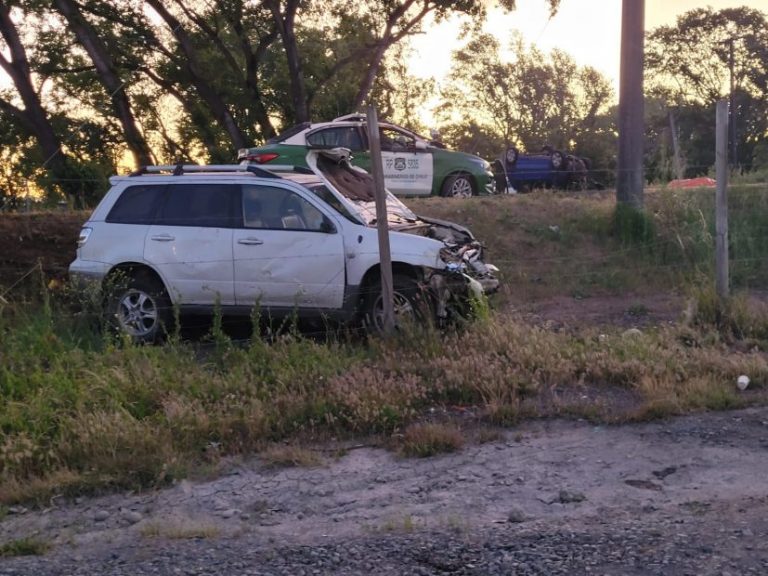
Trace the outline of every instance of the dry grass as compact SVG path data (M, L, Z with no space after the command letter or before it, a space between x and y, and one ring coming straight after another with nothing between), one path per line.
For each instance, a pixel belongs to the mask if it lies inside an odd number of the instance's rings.
M178 519L176 520L151 522L142 526L141 531L141 535L146 538L162 538L175 540L190 539L208 539L220 537L220 529L211 523L199 520L187 519Z
M428 423L417 423L406 428L399 443L399 452L407 457L428 457L440 454L460 451L464 444L464 438L459 429L450 424Z
M299 467L304 468L317 467L323 465L323 459L318 453L303 447L291 445L274 444L259 452L259 459L266 465L270 467Z
M508 301L584 292L622 292L624 286L647 290L685 286L698 303L685 324L647 328L635 338L622 338L622 329L538 325L508 311L454 332L411 331L389 341L357 342L331 338L322 343L292 334L268 344L258 339L240 347L217 332L202 355L198 344L173 341L164 347L134 347L109 341L44 290L28 305L0 305L0 466L0 503L47 499L57 493L164 485L200 466L215 466L221 457L257 453L276 466L320 465L316 455L293 444L298 438L379 433L387 436L404 429L404 453L424 455L461 448L463 434L444 425L415 425L431 408L470 404L489 424L510 426L529 416L575 415L597 421L637 420L703 409L722 409L765 400L768 380L768 310L745 298L723 308L712 296L703 264L709 256L707 210L682 197L650 197L657 237L652 246L624 245L610 234L612 202L608 196L578 197L536 193L520 197L478 198L448 202L438 199L413 201L417 211L466 223L489 245L489 260L502 265ZM749 234L742 236L735 270L762 278L768 247ZM756 213L753 231L767 211L749 202L740 218ZM743 373L752 380L748 392L736 392L734 381ZM624 308L642 316L643 304L633 297ZM604 397L631 403L618 413Z

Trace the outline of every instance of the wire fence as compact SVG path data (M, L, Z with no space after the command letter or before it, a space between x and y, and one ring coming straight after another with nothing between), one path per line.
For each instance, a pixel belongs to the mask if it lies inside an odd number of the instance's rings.
M714 189L690 189L679 193L696 201L689 208L700 213L700 218L676 220L673 229L663 231L666 235L624 245L608 238L606 245L581 251L559 243L563 234L567 245L569 230L554 231L538 223L538 227L554 253L528 252L523 248L503 251L495 247L493 238L485 238L487 261L501 268L502 296L530 286L544 284L553 286L567 294L585 285L594 286L596 290L612 290L606 277L633 275L658 281L662 276L691 279L694 275L700 282L706 282L714 267L714 227L712 215L701 212L705 203L707 212L714 203ZM768 211L762 220L756 207L768 202L768 186L742 187L730 199L741 215L747 213L752 219L745 231L732 228L730 264L733 288L737 290L764 289L768 282ZM52 276L64 276L68 262L61 261L53 275L51 263L19 261L16 254L0 254L0 305L9 306L49 287ZM228 258L185 258L153 262L157 266L240 266L251 268L266 262L263 257L243 257L234 263ZM56 313L60 318L83 319L84 309L70 292L67 296L67 306L57 306ZM344 270L340 271L326 286L314 286L316 291L345 289ZM300 268L316 259L316 255L308 252L296 255L294 264ZM200 319L193 315L184 324L192 329L210 326L210 319ZM75 237L69 247L56 246L75 259ZM304 294L301 307L312 307L318 303ZM378 249L358 251L361 257L378 255ZM54 283L52 291L57 294L61 292L59 283ZM319 335L327 330L310 330L310 334ZM372 295L362 292L358 295L364 300ZM467 199L465 206L470 206L474 199ZM36 230L36 234L45 235L44 230ZM649 210L659 208L654 203ZM88 313L99 314L92 308Z

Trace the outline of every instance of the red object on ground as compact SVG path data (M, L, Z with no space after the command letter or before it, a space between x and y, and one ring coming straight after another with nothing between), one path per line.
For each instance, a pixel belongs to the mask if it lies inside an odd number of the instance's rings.
M685 188L708 187L715 187L717 182L713 179L708 177L697 177L699 178L685 179L676 179L669 182L667 186L669 188Z

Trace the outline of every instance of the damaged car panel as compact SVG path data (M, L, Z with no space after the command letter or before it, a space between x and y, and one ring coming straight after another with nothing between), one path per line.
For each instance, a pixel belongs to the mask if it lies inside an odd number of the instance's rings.
M197 313L252 314L255 305L261 307L264 317L322 317L348 323L362 322L370 330L379 330L382 306L378 236L371 175L350 165L346 154L333 151L310 151L307 161L313 170L242 165L148 167L130 176L112 178L112 186L85 224L75 260L70 266L70 276L77 282L99 286L108 321L137 341L148 342L160 339L174 320L173 309ZM389 192L386 204L394 278L397 314L446 324L473 300L498 290L497 269L483 260L483 247L468 229L456 224L418 216Z
M401 235L417 236L431 241L424 246L425 254L437 253L435 264L425 263L422 280L433 298L436 318L441 321L449 320L448 302L452 299L466 303L494 293L499 289L498 268L484 262L484 247L475 238L469 229L453 222L418 216L393 195L387 191L386 203L390 233L391 252L395 263L396 257L411 256L401 259L412 262L416 238L403 239ZM306 163L330 185L341 194L349 210L357 215L369 227L376 227L376 214L373 179L370 174L350 164L347 151L342 149L317 152L309 152ZM375 254L378 258L378 245Z

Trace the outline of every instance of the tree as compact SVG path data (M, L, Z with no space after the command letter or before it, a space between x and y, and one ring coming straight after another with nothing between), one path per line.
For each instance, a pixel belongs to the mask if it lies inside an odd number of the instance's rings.
M6 94L0 97L0 109L7 118L12 118L30 136L34 137L42 154L41 166L50 171L60 187L70 196L75 196L69 188L71 170L71 164L62 149L61 139L54 129L48 113L44 107L38 89L35 85L34 76L26 48L22 42L20 34L11 12L11 7L6 3L0 3L0 31L8 53L8 57L0 51L0 66L10 78L20 101L20 106L13 102L13 94Z
M87 52L94 66L100 81L106 90L111 101L115 116L119 119L127 146L132 151L136 165L147 165L152 164L151 152L148 145L135 120L125 83L122 79L113 59L108 46L100 35L100 31L95 28L83 15L77 3L73 0L54 0L53 4L58 12L65 18L79 42Z
M505 146L513 145L528 151L538 150L545 144L568 150L581 149L581 144L611 130L602 119L606 113L612 94L608 81L597 71L588 67L580 67L565 53L558 50L547 56L535 47L527 48L518 35L510 44L513 61L502 60L500 43L490 35L480 34L473 37L466 46L454 53L454 62L448 85L442 92L438 114L445 125L444 134L456 137L469 138L474 141L471 150L487 150L487 145L478 140L485 134L487 143L497 147L493 156L497 156Z
M710 8L694 9L680 16L675 25L657 27L648 34L646 61L647 83L651 94L666 101L668 107L680 116L679 128L681 132L696 133L696 126L686 126L686 119L700 119L710 126L714 126L714 113L709 114L717 101L729 95L731 75L731 44L733 48L733 64L732 68L734 88L732 111L740 162L747 170L751 167L755 150L766 138L768 123L765 113L768 101L768 20L763 12L744 6L716 11ZM699 144L696 138L688 140L681 138L681 142L688 145L684 152L689 156L697 156L710 166L714 161L714 152L693 150ZM699 166L695 163L699 173L706 172L707 165Z

